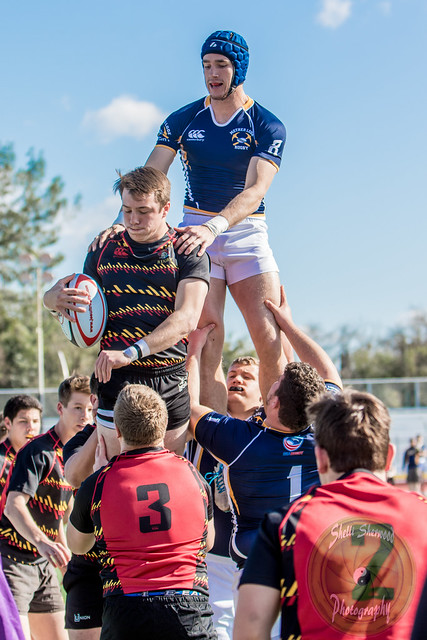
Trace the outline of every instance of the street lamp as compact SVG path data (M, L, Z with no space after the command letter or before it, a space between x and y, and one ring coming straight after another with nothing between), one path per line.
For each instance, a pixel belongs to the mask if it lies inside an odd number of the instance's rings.
M37 339L38 384L38 392L40 403L44 406L45 387L44 364L44 341L43 326L42 285L52 281L53 277L48 268L53 264L53 257L47 252L45 253L28 253L20 256L20 260L22 264L27 266L28 270L22 273L20 277L21 282L31 282L32 273L35 271L36 293L36 315L37 325L36 329Z

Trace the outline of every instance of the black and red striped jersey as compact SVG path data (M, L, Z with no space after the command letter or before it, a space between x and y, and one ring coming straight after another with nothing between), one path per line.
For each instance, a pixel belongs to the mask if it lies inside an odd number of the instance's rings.
M427 572L427 501L421 495L404 491L384 482L368 471L356 470L333 482L313 488L286 508L266 515L247 561L240 584L259 584L280 590L282 613L282 639L331 640L353 640L357 638L374 638L378 640L409 640L418 602Z
M84 272L92 277L100 284L106 297L108 308L108 320L100 347L105 350L123 350L151 332L173 313L175 306L176 291L180 281L189 278L201 279L209 283L209 259L207 255L197 256L198 248L188 255L176 253L173 247L178 235L169 227L167 234L157 242L144 244L133 241L126 231L107 241L105 245L94 252L88 253L84 266ZM152 370L184 363L186 355L186 337L168 349L136 361L121 369L122 373L143 368Z
M82 484L76 496L70 520L75 528L82 533L94 533L98 545L104 591L104 596L174 589L188 589L207 594L207 574L205 561L208 521L212 519L212 499L209 486L190 462L161 447L138 449L123 453L113 458L108 465L91 476Z
M10 467L15 459L16 453L13 447L8 438L6 438L0 445L0 497L3 492L6 482Z
M51 541L57 539L60 523L72 497L72 487L66 482L63 472L63 445L54 427L47 432L32 439L17 453L8 483L7 491L17 491L30 496L27 506L35 522ZM27 563L36 562L42 559L35 546L20 535L3 513L0 523L0 546L2 554L17 557L19 561Z

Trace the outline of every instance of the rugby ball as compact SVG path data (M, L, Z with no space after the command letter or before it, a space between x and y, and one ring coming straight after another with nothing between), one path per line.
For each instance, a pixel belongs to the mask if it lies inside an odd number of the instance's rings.
M99 342L104 332L107 321L108 311L105 297L103 291L95 280L86 274L79 273L66 285L70 288L78 288L89 293L90 298L90 302L85 312L77 312L73 310L68 310L69 315L77 321L72 323L61 314L59 314L59 319L63 333L69 341L81 348L87 348L92 346Z

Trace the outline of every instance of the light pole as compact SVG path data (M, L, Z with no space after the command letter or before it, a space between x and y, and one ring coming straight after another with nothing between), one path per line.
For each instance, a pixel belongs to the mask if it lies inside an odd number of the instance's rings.
M49 253L27 253L20 257L21 262L28 267L27 272L23 272L20 278L23 283L31 281L31 272L35 269L36 293L36 320L37 350L38 376L38 392L40 403L44 406L45 387L44 364L44 344L43 321L42 292L42 283L47 283L51 281L53 277L48 270L54 260Z

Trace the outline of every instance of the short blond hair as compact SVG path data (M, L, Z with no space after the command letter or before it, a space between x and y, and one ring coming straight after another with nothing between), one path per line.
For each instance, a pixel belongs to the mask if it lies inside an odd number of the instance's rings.
M158 393L152 389L142 384L129 384L120 391L114 407L114 421L126 444L137 447L153 446L163 440L167 428L168 416L166 405Z

